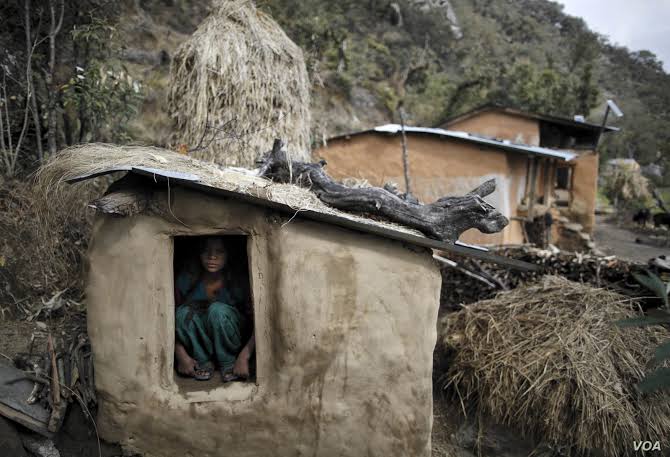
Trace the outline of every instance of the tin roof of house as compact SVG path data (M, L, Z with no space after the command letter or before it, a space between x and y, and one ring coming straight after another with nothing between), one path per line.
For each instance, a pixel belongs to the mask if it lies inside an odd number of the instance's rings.
M405 134L420 134L431 135L442 138L448 138L490 147L506 151L553 158L565 161L573 160L579 155L573 152L514 143L508 140L497 139L465 132L448 130L437 128L420 127L404 126ZM329 139L331 140L349 137L367 133L375 133L395 135L401 133L401 126L398 124L387 124L370 129L337 136Z
M555 158L567 161L573 160L578 154L573 152L514 143L508 140L502 140L460 131L445 130L440 128L410 127L405 126L405 132L430 134L444 137L460 139L471 142L494 147L509 151ZM400 132L401 126L397 124L386 124L386 125L375 127L374 130L378 132L384 132L396 134Z
M486 248L459 242L452 243L428 238L419 231L392 222L380 221L342 211L328 206L309 190L292 184L280 184L255 175L252 170L219 167L212 163L203 162L167 149L133 146L119 146L103 144L83 144L64 150L40 172L70 183L80 182L111 173L123 171L145 177L156 183L163 183L168 187L179 186L221 197L232 198L251 204L269 208L295 217L317 221L416 245L493 261L514 268L529 270L536 266L527 263L495 255Z
M437 126L442 126L473 117L481 113L489 111L500 111L522 117L540 120L553 124L571 127L583 130L600 131L601 125L579 120L559 116L530 112L502 105L489 103L489 104L482 105L464 113L447 118L437 124ZM609 126L604 126L604 133L619 131L619 127Z

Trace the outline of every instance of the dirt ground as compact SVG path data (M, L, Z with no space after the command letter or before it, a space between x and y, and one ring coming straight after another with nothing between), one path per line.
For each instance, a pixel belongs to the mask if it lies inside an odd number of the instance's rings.
M646 264L649 259L662 255L670 256L670 247L662 247L649 243L649 238L643 230L631 229L619 226L605 215L598 215L594 233L594 238L598 249L609 255L615 255L620 258L634 262ZM642 243L635 242L638 238ZM669 237L670 237L670 232L667 232Z
M48 333L52 335L56 345L61 344L63 340L68 341L85 328L86 318L84 312L67 312L63 315L52 318L39 318L31 323L25 320L5 319L0 319L0 357L11 361L17 354L30 352L39 353L46 351ZM74 403L70 406L61 430L53 440L62 457L122 457L122 451L119 446L101 441L99 442L91 419L85 416L78 404ZM19 430L22 436L41 441L43 437L11 422L12 430ZM16 439L3 444L3 435L0 429L0 455L14 455L14 453L5 454L7 443L16 443Z
M434 422L432 438L433 457L472 457L476 456L475 445L478 435L476 426L469 421L464 420L461 409L456 405L443 398L438 382L434 390ZM28 322L24 320L0 320L0 357L11 359L17 354L28 352L32 335L35 335L33 351L44 351L46 347L46 326L52 335L56 336L71 332L75 328L85 325L85 316L82 312L51 319L43 319L36 322ZM63 457L98 456L98 442L95 436L95 431L89 419L85 418L79 407L74 405L70 409L62 430L54 440ZM516 433L487 430L483 433L484 441L480 456L485 457L499 456L508 457L523 457L531 450L523 440L511 439ZM103 457L121 456L120 447L104 442L100 442ZM496 444L492 446L488 438L492 437ZM31 433L20 427L23 433Z
M475 413L470 412L468 418L464 416L462 408L457 402L444 398L438 382L434 384L433 406L434 412L434 418L432 434L432 457L526 457L530 456L543 457L550 455L545 453L546 449L542 443L534 443L531 439L523 438L517 431L503 425L493 423L484 416L478 420Z

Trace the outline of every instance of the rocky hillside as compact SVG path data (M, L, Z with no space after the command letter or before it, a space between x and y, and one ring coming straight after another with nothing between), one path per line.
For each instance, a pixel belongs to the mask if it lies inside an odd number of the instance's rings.
M623 128L622 132L608 137L603 146L606 156L636 157L641 163L658 163L667 168L670 158L670 131L664 127L670 118L670 76L664 72L658 59L648 51L632 52L589 30L582 20L565 14L558 3L546 0L343 0L335 3L318 0L258 0L258 7L270 13L306 54L313 88L313 144L317 144L329 136L396 120L398 105L402 102L412 125L434 125L444 118L489 101L552 114L571 116L581 113L593 122L601 119L606 98L614 98L625 113L625 118L611 122ZM126 57L166 51L170 55L181 40L191 32L207 11L206 2L179 0L140 0L128 3L120 21ZM158 65L148 66L136 58L131 64L137 76L145 80L145 103L130 137L160 144L169 125L162 112L168 67Z

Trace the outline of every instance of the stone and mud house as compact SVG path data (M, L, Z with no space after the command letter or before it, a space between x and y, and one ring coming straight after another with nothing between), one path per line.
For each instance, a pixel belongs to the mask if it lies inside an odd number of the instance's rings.
M485 234L472 230L465 233L461 239L467 242L483 244L515 244L528 242L533 221L540 221L548 211L554 218L580 224L586 234L591 233L595 222L598 168L598 153L596 149L601 131L600 125L558 117L526 112L501 106L488 105L442 122L435 128L405 127L406 142L409 156L409 174L411 178L411 193L426 203L445 195L462 194L482 180L495 178L497 191L487 199L512 221L501 233ZM380 186L393 181L405 192L402 158L402 137L400 125L390 124L331 138L314 151L314 156L327 160L329 173L337 179L367 180L371 185ZM548 241L558 242L559 232L555 223ZM604 126L603 132L617 131L614 127Z
M278 184L237 171L209 171L205 168L180 168L175 160L194 166L188 159L158 148L83 146L71 154L78 160L87 149L97 148L109 165L89 160L91 171L63 179L74 182L122 171L127 174L112 184L104 196L90 203L97 211L89 249L87 291L88 329L93 350L99 406L97 424L101 439L120 443L145 455L170 456L408 455L429 457L431 450L432 406L432 367L441 281L440 270L429 249L441 244L405 227L335 210L320 202L311 191L288 184ZM174 282L179 252L190 239L217 234L241 245L253 308L256 348L255 381L223 384L217 376L206 383L179 377L174 370L175 320Z

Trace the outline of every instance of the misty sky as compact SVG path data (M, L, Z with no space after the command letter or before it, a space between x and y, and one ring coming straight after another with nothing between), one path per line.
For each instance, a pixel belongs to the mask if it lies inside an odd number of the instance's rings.
M647 49L655 53L664 64L665 71L670 73L670 0L639 0L635 2L628 0L556 0L565 6L564 10L567 14L583 18L591 30L610 37L610 42L628 47L632 51Z

